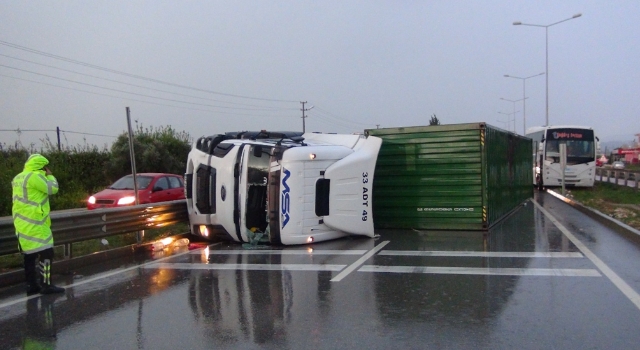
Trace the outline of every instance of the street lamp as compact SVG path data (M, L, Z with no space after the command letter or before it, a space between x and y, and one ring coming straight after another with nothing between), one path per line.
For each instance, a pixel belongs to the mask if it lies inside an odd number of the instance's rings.
M513 100L502 98L499 99L506 101L514 103L513 104L513 113L511 113L515 116L513 117L514 123L514 133L516 133L515 118L516 111L515 110L515 103L517 102L526 100L526 96L525 98L517 100Z
M545 28L546 48L546 123L545 127L549 125L549 107L548 80L549 76L548 71L548 28L554 25L576 18L581 17L582 13L578 13L569 18L547 25L530 24L519 22L520 21L513 22L513 25L521 25L528 26L541 27Z
M514 115L521 111L515 111L512 113L499 112L497 113L503 114L507 116L507 122L506 120L507 126L507 130L510 131L511 131L511 115ZM515 130L515 117L513 117L513 126ZM497 120L501 123L505 123L501 120Z
M523 80L523 131L523 135L527 134L526 133L526 99L526 95L525 91L526 91L525 85L526 79L546 74L543 72L538 74L527 77L520 77L512 76L505 74L504 77L519 79Z

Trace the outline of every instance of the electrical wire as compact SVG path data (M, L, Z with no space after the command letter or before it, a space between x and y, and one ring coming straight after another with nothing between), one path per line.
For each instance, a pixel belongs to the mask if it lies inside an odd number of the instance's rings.
M56 55L37 50L0 40L0 44L20 50L71 63L107 72L147 81L181 88L190 90L203 92L225 96L255 100L278 102L299 102L299 101L275 99L260 98L226 93L219 92L173 83L124 72L79 61L61 56Z
M181 109L191 110L205 112L221 112L204 109L194 108L183 106L177 106L169 104L165 104L135 99L122 97L84 90L52 84L21 78L0 74L0 76L6 77L38 84L60 88L75 91L96 95L119 99L125 99L131 101L143 103L153 105L169 107ZM230 115L251 116L255 118L256 114L239 113L224 111L225 115ZM276 117L288 117L286 116L279 115L277 116L272 116L261 114L258 116L267 118Z
M19 134L23 132L58 132L58 130L56 129L22 129L19 128L15 129L0 129L0 132L15 132ZM60 129L59 131L65 133L78 134L92 136L98 136L116 138L118 136L99 134L82 132L78 131L64 130Z
M50 78L92 87L111 91L124 93L138 96L167 101L194 105L210 107L215 108L230 109L251 110L257 111L290 110L296 110L292 108L288 109L280 108L281 109L265 108L243 108L223 106L218 106L206 104L192 102L188 102L167 98L157 97L149 95L143 94L122 90L98 86L99 85L90 84L44 74L22 69L1 64L0 63L0 67L3 67L15 70Z
M340 123L344 124L344 122L346 122L355 126L361 127L363 126L367 127L372 125L371 124L351 121L346 118L337 116L326 110L322 108L315 105L316 112L320 112L320 114L335 121L336 123Z
M3 67L41 76L106 90L153 99L218 109L236 109L252 111L279 111L294 110L294 108L284 108L260 106L210 99L163 90L153 88L100 77L35 62L7 55L0 54L1 56L67 72L139 88L191 98L210 101L256 108L241 108L182 101L174 99L158 97L134 92L110 88L49 75L0 64ZM128 77L185 89L224 96L262 101L277 102L300 102L291 100L269 99L240 95L224 93L177 84L120 71L37 50L0 40L1 45L82 66ZM342 117L337 116L330 112L316 106L317 118L333 126L337 124L347 128L366 126L371 126L369 124L354 122ZM61 88L115 98L123 99L124 97L109 95L30 80L0 74L0 76ZM140 100L132 100L139 102L150 104L210 112L212 111L189 107L169 105ZM256 116L252 114L224 112L228 114Z
M103 80L120 84L141 88L159 92L168 93L175 95L187 97L197 99L210 101L242 106L255 107L261 107L266 108L279 109L276 107L268 107L256 105L219 100L200 97L191 95L183 94L178 93L166 90L157 89L140 85L132 84L116 80L101 77L93 75L49 65L36 62L8 55L0 54L1 56L45 67L67 72L80 75Z

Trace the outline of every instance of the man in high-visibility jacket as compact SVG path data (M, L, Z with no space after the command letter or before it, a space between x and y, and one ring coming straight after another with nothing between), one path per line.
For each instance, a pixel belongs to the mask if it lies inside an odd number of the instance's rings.
M45 157L39 154L32 154L26 162L23 171L12 180L13 200L12 212L14 225L19 242L19 247L24 256L24 266L27 285L27 295L38 293L47 294L64 292L64 288L58 287L51 283L51 265L54 257L53 244L53 238L51 228L49 196L58 193L58 182L47 166L49 162ZM38 267L41 277L39 282L36 264L38 260Z

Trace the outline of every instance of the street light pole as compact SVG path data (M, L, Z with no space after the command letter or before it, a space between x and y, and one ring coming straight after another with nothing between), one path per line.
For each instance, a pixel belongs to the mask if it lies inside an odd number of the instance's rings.
M507 126L507 131L511 131L511 115L514 115L521 111L513 111L513 113L498 112L499 114L503 114L507 116L507 122L506 120ZM514 126L515 129L515 117L513 117L514 118L513 122ZM501 120L497 120L501 123L506 123Z
M582 13L578 13L569 18L547 25L531 24L524 23L517 21L512 23L515 25L519 25L528 26L541 27L545 28L545 37L546 43L545 47L546 53L546 123L545 127L549 125L549 97L548 82L549 78L548 69L548 28L554 25L576 18L581 17Z
M526 89L525 85L526 79L532 78L538 76L546 74L543 72L538 74L526 77L518 77L505 74L504 77L514 78L517 79L521 79L523 83L523 131L523 135L527 134L526 133Z
M526 96L525 98L517 100L513 100L502 98L499 99L506 101L514 103L513 104L513 113L512 113L514 116L513 115L514 125L514 133L518 133L516 131L515 121L515 113L516 115L515 107L515 103L520 101L524 101L526 100Z

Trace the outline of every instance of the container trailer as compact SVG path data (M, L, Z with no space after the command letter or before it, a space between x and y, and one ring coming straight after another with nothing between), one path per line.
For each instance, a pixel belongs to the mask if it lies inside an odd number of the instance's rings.
M480 122L476 123L372 129L365 130L365 135L378 137L383 140L376 163L373 191L373 217L375 228L454 230L487 230L533 195L532 176L532 144L530 139Z

